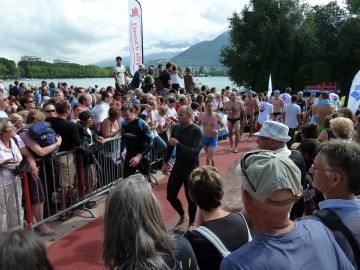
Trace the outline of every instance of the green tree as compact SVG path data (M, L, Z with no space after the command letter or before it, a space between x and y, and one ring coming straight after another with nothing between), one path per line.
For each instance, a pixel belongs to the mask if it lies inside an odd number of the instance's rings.
M249 5L244 8L240 14L234 13L232 18L229 19L230 23L230 45L222 47L221 54L221 62L227 67L229 76L232 80L241 85L246 85L255 90L264 90L267 86L268 77L270 72L275 79L280 89L288 85L297 85L299 80L296 75L297 68L305 64L305 60L303 57L309 46L306 42L307 37L306 22L304 15L307 5L300 5L299 1L287 0L270 0L266 1L256 0L251 0Z
M360 14L360 0L346 0L346 2L348 6L349 11L355 14Z
M9 74L9 70L8 69L5 65L1 64L0 65L0 75L1 77L5 77Z

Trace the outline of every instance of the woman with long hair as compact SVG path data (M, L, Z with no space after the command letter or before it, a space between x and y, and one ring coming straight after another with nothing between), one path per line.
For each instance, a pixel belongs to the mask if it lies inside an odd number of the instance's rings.
M13 230L0 234L0 270L17 270L21 269L34 270L54 270L47 256L45 244L30 230Z
M166 230L161 214L159 203L152 191L151 187L142 175L133 175L120 181L114 189L110 191L106 203L104 219L104 234L103 257L106 267L110 269L118 269L137 270L154 269L158 270L169 269L197 269L197 263L192 249L188 241L183 237L176 237L169 234Z

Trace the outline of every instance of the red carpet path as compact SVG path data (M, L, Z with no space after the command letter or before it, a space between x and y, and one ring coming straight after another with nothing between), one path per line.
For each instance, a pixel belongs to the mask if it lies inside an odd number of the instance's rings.
M105 269L102 260L103 221L102 217L98 217L91 222L63 238L52 244L48 249L48 255L55 269L56 270L70 269L74 270L81 269L92 270ZM255 147L255 138L249 140L244 136L238 146L238 153L233 153L228 150L230 146L229 140L220 141L215 158L215 163L222 175L226 188L225 193L236 185L239 186L239 181L233 172L235 167L238 163L239 158L247 151ZM178 220L177 214L166 200L166 188L168 177L166 176L160 180L160 185L154 187L154 192L160 201L162 208L162 212L165 223L169 224L171 219ZM183 189L179 192L179 197L185 206L187 205ZM200 156L200 164L205 166L205 156L203 151ZM227 171L227 176L222 174ZM232 179L224 179L226 177Z

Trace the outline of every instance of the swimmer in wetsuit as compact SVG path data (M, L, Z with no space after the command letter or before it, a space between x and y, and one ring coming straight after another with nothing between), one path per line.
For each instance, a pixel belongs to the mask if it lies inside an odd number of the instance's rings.
M167 184L167 199L180 216L180 219L173 229L179 230L185 222L189 221L187 230L192 231L195 227L195 219L197 208L196 204L191 199L189 195L189 187L188 182L190 174L193 170L199 166L199 156L202 146L203 139L202 132L199 126L193 123L193 111L190 106L184 105L179 108L178 113L178 118L179 122L173 127L168 145L165 151L162 169L163 174L167 174L167 164L175 146L176 148L176 159ZM181 202L178 197L178 193L184 184L185 194L188 204L188 214L186 214Z
M224 103L223 113L227 113L228 126L230 145L231 146L230 151L236 153L238 152L237 147L239 140L241 136L240 132L240 128L242 120L242 115L246 115L244 113L244 106L241 101L237 99L237 95L236 91L232 91L230 95L230 100ZM233 133L234 135L233 128L235 131L235 141L234 143L233 137Z
M151 130L144 120L136 117L135 113L135 109L132 104L123 104L121 108L122 116L124 120L121 125L123 134L122 139L121 159L124 161L124 178L125 178L136 173L137 169L144 175L148 175L150 172L150 160L148 155L153 146L153 140ZM126 146L126 156L123 155L123 151Z

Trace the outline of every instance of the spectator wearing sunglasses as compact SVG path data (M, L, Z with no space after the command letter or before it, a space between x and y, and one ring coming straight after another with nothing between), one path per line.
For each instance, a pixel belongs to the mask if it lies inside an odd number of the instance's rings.
M8 116L6 112L5 112L8 106L9 106L9 102L8 95L7 97L4 93L0 93L0 119L4 119L9 117Z
M289 217L289 213L294 203L303 197L301 186L301 173L295 164L286 156L270 151L257 151L246 153L241 160L240 171L242 179L242 196L245 208L253 222L255 234L251 242L247 243L226 257L221 264L220 270L231 269L319 269L354 269L350 262L336 242L332 232L317 220L306 220L292 221Z

